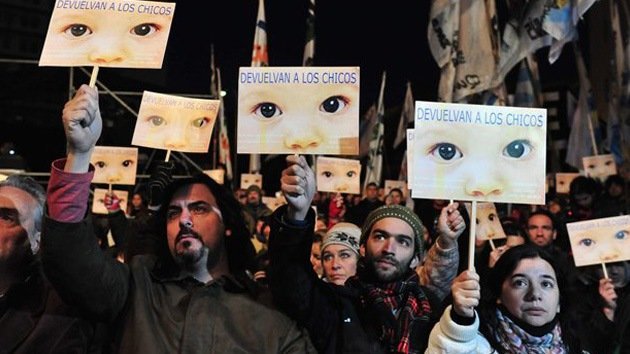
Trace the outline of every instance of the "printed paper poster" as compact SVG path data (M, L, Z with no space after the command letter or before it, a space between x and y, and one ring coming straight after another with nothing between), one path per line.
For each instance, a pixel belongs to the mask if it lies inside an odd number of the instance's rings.
M283 205L286 204L286 201L275 197L262 197L262 201L267 207L273 211L275 211L278 207Z
M132 140L133 145L174 151L203 153L208 151L209 144L219 107L219 100L211 100L181 97L145 91L142 100Z
M240 67L239 82L237 145L238 153L266 153L348 155L357 155L359 151L359 104L360 80L358 67Z
M384 188L384 192L385 196L389 195L392 189L396 188L400 190L405 198L407 194L407 184L405 181L393 180L385 180Z
M317 173L317 190L321 192L347 193L352 194L361 194L360 181L361 165L359 160L324 157L321 156L317 158L317 165L316 169Z
M224 184L224 180L225 170L221 169L214 169L212 170L204 170L203 172L219 184L223 185Z
M570 223L566 224L569 235L573 256L576 266L616 262L630 260L630 215L613 217Z
M90 66L128 68L161 68L175 9L175 3L147 1L115 0L56 0L39 62L39 66Z
M261 174L247 174L243 173L242 175L241 173L241 186L240 184L241 189L247 189L250 185L255 185L262 189L262 185L263 177Z
M584 169L586 176L594 178L604 182L608 176L617 174L617 167L613 155L610 154L606 155L588 156L582 158L583 164Z
M544 204L545 159L546 149L546 110L534 108L506 107L416 101L414 142L413 147L413 182L411 187L414 197L435 199L474 200L479 201L530 204Z
M413 151L414 129L406 129L407 141L407 152L406 150L407 158L407 187L410 191L413 179ZM412 192L412 196L415 197L413 194Z
M556 189L556 194L569 194L570 189L570 185L573 180L581 174L577 173L556 173L555 181Z
M94 191L92 207L92 214L109 214L104 204L105 195L108 193L108 189L95 188ZM113 192L120 200L120 208L123 212L127 210L128 198L128 192L119 190L113 190Z
M475 234L477 240L500 239L507 237L503 229L494 203L479 202L477 205L476 225ZM472 215L472 203L464 203L469 215Z
M93 183L99 183L117 185L135 185L138 160L138 149L131 147L96 146L92 155L90 162L95 168Z

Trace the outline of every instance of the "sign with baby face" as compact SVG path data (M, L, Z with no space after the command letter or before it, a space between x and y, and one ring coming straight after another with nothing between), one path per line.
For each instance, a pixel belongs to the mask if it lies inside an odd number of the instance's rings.
M237 147L238 153L245 153L357 155L359 151L359 104L360 80L358 67L241 67L239 74L239 82Z
M108 192L107 189L96 188L94 191L92 207L92 214L108 214L107 210L104 203L105 197ZM120 208L123 212L127 210L128 198L128 192L124 191L117 190L113 190L113 193L119 198L120 202Z
M407 194L407 185L405 181L393 180L385 180L384 189L384 193L386 196L389 195L392 189L399 189L402 193L404 198Z
M117 0L56 0L39 63L40 66L96 66L126 68L161 68L175 9L175 3L147 1Z
M262 201L267 207L273 211L275 211L278 207L283 205L286 204L286 200L280 198L274 197L262 197Z
M352 194L361 194L360 181L361 165L359 160L324 157L317 157L317 165L316 169L317 173L317 190L321 192L347 193Z
M221 169L214 169L212 170L204 170L203 172L219 184L223 185L224 184L224 180L225 170Z
M608 176L617 174L617 167L613 155L609 154L605 155L588 156L582 158L584 170L586 174L586 176L600 180L601 182L605 182L605 181Z
M195 152L200 153L207 152L213 128L219 108L220 100L212 100L188 98L145 91L142 100L131 144L152 148L185 152Z
M263 177L261 174L247 174L243 173L242 175L241 173L241 181L240 188L243 189L247 189L250 185L255 185L262 189L262 185Z
M530 204L544 204L545 163L546 145L546 113L545 109L470 105L416 101L413 153L413 180L411 186L413 198L447 199Z
M566 224L569 235L573 256L576 266L582 266L595 264L608 263L630 260L630 215L590 220Z
M136 182L136 176L138 156L138 149L130 147L122 147L96 146L92 155L90 162L95 168L93 183L97 183L123 185L134 185Z
M556 193L561 194L569 194L570 189L570 185L573 179L581 175L578 173L556 173L555 182L556 189Z
M477 240L499 239L507 237L503 229L494 203L479 202L481 203L477 203L476 225L475 234ZM471 211L471 203L464 203L469 215L472 215Z

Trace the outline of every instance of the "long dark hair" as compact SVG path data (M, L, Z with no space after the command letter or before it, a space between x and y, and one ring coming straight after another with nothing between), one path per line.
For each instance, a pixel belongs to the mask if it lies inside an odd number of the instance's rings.
M232 193L205 174L199 174L189 178L177 179L165 189L162 206L157 213L155 220L155 229L159 237L158 258L163 271L173 271L177 269L169 250L166 234L166 213L168 204L177 190L187 185L198 184L206 185L215 198L221 212L226 231L224 237L225 247L227 254L229 269L233 275L239 275L246 271L253 271L255 267L255 249L250 240L249 232L243 218L241 206Z
M499 351L503 351L502 347L495 338L494 331L499 325L496 315L496 308L497 300L501 295L503 282L510 276L523 259L541 258L550 264L554 270L560 295L560 312L558 316L564 344L568 346L570 353L581 353L581 346L577 332L578 324L575 312L571 310L575 307L574 302L576 297L572 295L575 290L573 289L575 282L573 272L567 266L552 256L548 251L531 244L523 244L509 249L501 256L493 268L489 271L486 281L483 283L481 301L479 308L480 323L480 331L493 347Z

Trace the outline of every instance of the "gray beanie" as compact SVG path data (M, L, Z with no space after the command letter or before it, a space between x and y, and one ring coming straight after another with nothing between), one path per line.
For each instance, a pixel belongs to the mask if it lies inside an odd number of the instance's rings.
M347 247L358 255L359 255L359 241L361 234L361 229L357 226L351 223L345 222L336 223L331 229L328 230L320 248L322 253L326 247L332 244L339 244Z
M373 225L379 220L390 217L402 220L408 224L412 229L414 233L415 249L416 254L420 255L423 251L423 237L425 229L419 217L410 209L404 206L396 205L385 205L374 210L369 214L364 223L362 230L360 242L361 245L365 244Z

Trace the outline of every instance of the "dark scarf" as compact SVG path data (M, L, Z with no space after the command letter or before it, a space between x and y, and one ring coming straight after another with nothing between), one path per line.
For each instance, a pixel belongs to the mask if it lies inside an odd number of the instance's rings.
M410 271L403 280L389 283L360 282L361 294L361 300L365 308L372 312L380 327L379 341L387 346L388 352L399 353L424 353L424 339L430 331L430 323L431 308L429 300L420 285L418 276L414 271ZM358 283L358 277L353 277L351 282Z

